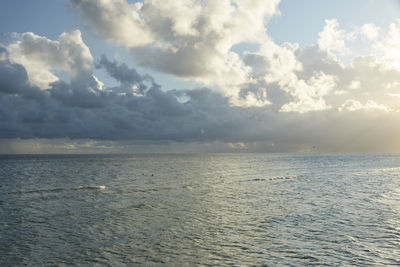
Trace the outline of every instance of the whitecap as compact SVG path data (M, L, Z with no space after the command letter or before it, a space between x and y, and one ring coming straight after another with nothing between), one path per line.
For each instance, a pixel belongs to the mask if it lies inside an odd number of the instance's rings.
M73 189L75 190L103 190L107 187L103 185L99 186L80 186Z

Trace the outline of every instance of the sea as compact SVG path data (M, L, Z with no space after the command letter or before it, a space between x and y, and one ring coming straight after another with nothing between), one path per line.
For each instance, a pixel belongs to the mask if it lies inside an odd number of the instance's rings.
M0 266L322 266L400 266L400 155L396 154L142 154L135 155L0 155Z

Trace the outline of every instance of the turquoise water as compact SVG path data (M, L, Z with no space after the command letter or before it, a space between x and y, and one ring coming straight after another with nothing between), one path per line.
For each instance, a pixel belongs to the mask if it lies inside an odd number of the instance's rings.
M318 155L314 154L216 154L212 155L134 155L0 156L0 266L42 265L169 266L274 266L285 265L304 266L315 265L338 266L350 265L367 266L400 265L400 155L348 154Z

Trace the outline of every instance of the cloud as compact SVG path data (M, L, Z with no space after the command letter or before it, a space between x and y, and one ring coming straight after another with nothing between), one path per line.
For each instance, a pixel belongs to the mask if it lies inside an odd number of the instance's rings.
M383 61L385 69L392 69L400 71L400 18L394 23L389 26L389 30L387 31L386 35L383 36L381 41L377 41L374 43L375 53L380 55L382 63Z
M334 75L329 75L325 74L320 66L314 66L315 70L310 69L310 64L316 64L314 60L310 63L306 63L310 58L311 52L306 56L299 52L299 46L286 43L278 45L270 41L261 46L260 51L245 53L244 62L252 68L252 73L255 80L264 82L268 96L268 88L276 86L281 90L286 93L286 96L281 94L281 98L286 98L284 102L277 100L282 104L279 111L286 112L296 112L303 113L313 111L328 109L331 107L325 103L325 97L336 88L338 78ZM319 49L311 53L319 53L326 57L328 60L332 61L328 54ZM308 66L304 69L302 59ZM312 55L316 58L321 58L321 55ZM336 65L335 61L332 65Z
M147 1L133 4L124 0L95 1L75 0L73 4L86 18L90 27L94 28L100 38L122 44L135 54L140 65L170 73L179 78L191 78L204 83L203 87L188 90L184 88L166 91L150 76L139 72L128 64L102 56L94 59L79 30L62 33L56 41L31 33L18 34L11 44L0 46L0 140L41 140L39 146L46 146L47 140L62 140L61 147L49 146L55 149L104 149L154 145L162 147L172 143L179 147L190 143L194 149L201 144L215 144L218 149L257 151L340 151L395 151L400 149L400 144L397 140L400 132L399 119L400 69L397 65L399 24L395 22L387 29L378 29L371 23L348 32L341 28L337 20L328 20L321 32L318 44L303 48L291 43L277 44L267 36L264 21L277 12L276 7L279 1L253 1L249 2L221 1ZM119 84L108 88L93 73L93 68L101 69ZM237 54L231 47L244 41L258 44L256 49ZM354 48L361 45L366 53L358 53ZM188 9L193 10L192 16L184 16ZM207 85L218 86L222 89L209 89Z
M321 50L326 51L330 53L339 53L339 55L345 55L350 53L350 51L346 45L346 41L350 40L354 37L352 32L348 33L344 30L340 29L338 21L335 19L330 20L325 20L326 24L322 32L319 33L318 45Z
M110 89L114 92L125 93L133 93L138 95L142 95L146 89L150 86L158 86L152 77L148 75L141 75L133 68L129 68L126 64L117 62L115 59L112 63L106 56L102 55L100 61L96 64L96 68L101 69L105 69L109 75L121 84L120 86Z
M370 40L374 40L378 37L380 29L379 27L374 24L364 24L361 28L361 34L363 35Z
M245 107L257 107L270 106L283 112L296 112L303 113L331 109L338 109L347 99L355 96L346 96L351 90L351 81L364 80L360 77L371 70L362 70L357 66L346 66L346 62L353 62L357 65L362 58L351 58L342 62L342 58L357 55L354 50L357 42L373 42L364 49L378 56L377 63L382 68L392 68L397 65L396 56L397 24L392 25L384 38L380 38L382 31L373 24L366 24L349 32L340 28L339 22L335 19L326 20L326 25L320 33L317 46L306 48L300 48L295 44L284 43L279 45L273 42L266 33L265 23L272 16L280 13L277 9L278 1L254 1L247 3L240 1L196 1L192 0L170 1L147 1L130 3L125 0L99 1L76 0L71 2L77 11L82 14L89 27L95 31L100 38L119 43L127 47L135 56L140 65L171 74L178 78L193 79L206 85L218 86L229 100L231 105ZM245 51L242 55L235 52L231 47L243 43L255 43L259 45L259 49L253 52ZM130 89L140 94L140 87ZM369 101L360 95L360 101ZM384 52L386 47L390 52Z
M142 2L130 3L125 0L101 1L75 0L70 2L87 22L90 28L96 32L98 37L124 45L134 54L140 65L171 74L184 79L190 78L208 85L218 85L227 95L236 96L242 84L246 84L252 79L249 75L250 68L244 64L239 55L232 50L233 45L246 42L259 43L266 39L265 21L278 12L277 7L279 0L234 1L227 0L219 1L198 1L194 0L166 1L147 0Z
M400 70L400 18L388 26L388 29L383 29L374 24L369 23L355 28L350 32L340 28L339 22L335 19L330 20L326 20L326 24L323 30L319 33L318 46L322 51L325 51L332 56L332 58L340 62L339 58L345 62L351 62L353 58L358 57L361 55L366 55L375 57L377 62L381 64L381 68L388 70Z
M126 66L115 61L111 62L103 56L98 65L105 68L110 74L121 82L121 87L129 85L143 88L141 94L127 90L123 94L113 88L100 89L97 82L90 73L83 77L75 77L69 82L59 80L51 84L46 90L42 90L29 82L27 71L21 64L13 63L7 58L0 62L0 84L1 92L0 96L1 110L0 138L88 138L110 140L128 139L163 140L213 140L229 136L226 131L239 131L245 121L235 122L228 99L208 89L199 89L191 91L162 91L150 76L138 74L135 69ZM177 99L184 94L188 102L182 103ZM152 81L146 86L140 84L145 81ZM2 54L7 53L3 47Z
M393 121L399 119L399 114L384 109L378 104L369 101L364 105L354 102L345 104L341 110L327 110L315 113L278 112L270 106L262 107L240 107L232 106L228 97L206 88L183 90L162 91L156 83L149 85L140 95L127 91L123 94L110 88L93 93L89 83L85 89L76 89L73 82L53 83L51 88L42 90L30 84L23 66L3 59L0 66L9 70L7 79L3 75L0 83L8 82L7 86L14 89L0 92L0 137L4 140L11 138L46 138L34 142L45 150L47 139L61 140L68 147L74 147L79 151L110 151L110 147L117 149L132 149L144 141L154 145L162 141L169 143L190 143L195 144L221 142L217 147L223 152L238 149L249 151L294 151L308 149L314 146L323 151L339 151L349 149L356 149L364 151L378 151L389 148L388 142L396 140L400 128L391 126ZM120 77L121 84L136 85L143 81L145 76L121 63L102 57L99 64L116 77ZM93 147L85 149L83 139L97 140ZM309 84L325 83L327 77L321 77ZM115 74L119 66L121 70L121 76ZM375 143L369 141L384 137ZM349 110L350 104L358 108ZM74 95L85 92L89 95ZM393 131L386 135L389 128ZM61 149L51 145L52 149ZM224 150L223 143L228 147ZM178 101L183 98L187 101Z
M87 72L91 71L93 59L89 49L84 43L79 29L71 32L66 32L60 35L58 40L54 41L30 32L20 34L18 40L7 47L9 58L12 62L22 64L29 75L29 82L34 85L44 89L48 88L50 83L58 81L58 77L53 72L53 70L63 71L74 77L80 76Z
M19 93L24 91L27 86L28 76L24 67L18 64L13 64L8 61L9 57L8 51L4 48L0 47L0 53L1 57L0 64L0 92L7 94L14 94Z
M350 99L349 99L345 101L345 103L339 109L339 111L347 110L348 111L368 110L376 110L388 112L391 110L384 105L380 105L376 103L372 100L368 100L364 105L362 104L358 101Z
M139 13L143 5L139 2L131 4L124 0L98 1L75 0L71 0L72 5L78 9L87 20L90 27L94 28L98 36L106 40L119 42L128 46L142 46L151 43L153 40L151 33L147 28L144 21Z
M362 76L371 71L370 67L357 63L369 57L358 57L354 50L357 42L367 43L365 50L378 57L376 64L381 68L392 68L397 65L396 56L397 24L391 25L384 38L380 36L385 32L373 24L366 24L349 32L340 28L339 22L335 19L326 20L326 24L320 33L317 46L302 48L290 43L277 44L267 35L265 24L274 15L278 14L278 0L260 0L248 2L238 1L196 1L192 0L166 1L147 0L142 2L131 3L125 0L100 1L74 0L72 4L99 38L124 45L134 54L139 65L174 75L176 78L193 79L207 86L218 86L232 105L242 107L260 107L269 106L282 112L295 112L304 113L329 109L337 109L348 99L355 99L354 95L346 96L354 85L353 81L359 81L371 79ZM116 66L105 61L99 64L109 70L110 75L121 82L124 66ZM255 51L245 51L241 54L235 52L233 46L244 43L255 43L260 48ZM140 82L137 86L125 85L113 89L122 93L128 90L141 94L144 84ZM360 101L369 101L363 96L358 96ZM355 66L346 66L348 62L353 62ZM136 76L130 73L126 76L130 78ZM384 48L388 48L391 54L386 53ZM344 57L349 58L342 62ZM361 65L366 69L361 70Z
M302 113L327 109L331 107L325 103L324 96L331 92L336 86L336 77L331 75L327 75L321 72L313 76L307 81L301 80L296 82L294 86L287 90L292 90L291 94L295 97L295 101L286 104L282 106L281 111L286 112L297 112Z
M348 31L341 28L337 19L326 19L325 26L319 34L317 45L303 48L291 43L275 44L267 34L265 25L272 16L279 14L278 0L236 1L196 1L192 0L166 1L147 0L142 2L131 3L125 0L99 1L77 0L70 2L100 38L119 43L129 48L141 65L174 75L179 78L191 78L206 85L219 86L232 105L246 107L256 107L269 106L284 112L298 112L303 113L328 109L338 109L348 98L364 102L369 100L367 94L373 95L374 101L391 101L381 95L396 94L395 90L381 94L377 88L396 80L395 76L399 69L399 21L394 22L386 31L373 24L365 24ZM255 51L245 51L241 54L236 53L232 47L244 43L255 43L260 48Z

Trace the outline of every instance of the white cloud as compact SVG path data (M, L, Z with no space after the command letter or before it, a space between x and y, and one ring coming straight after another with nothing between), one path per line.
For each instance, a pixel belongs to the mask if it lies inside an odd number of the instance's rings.
M377 41L375 45L376 53L381 56L380 60L384 62L385 69L394 69L400 71L400 19L391 24L388 31L381 41Z
M267 35L264 22L273 14L277 14L276 5L278 1L149 1L133 4L124 0L74 1L75 6L86 15L90 25L97 28L97 34L104 39L122 44L135 54L140 65L170 73L179 78L197 80L207 85L218 86L223 90L200 89L163 91L150 76L140 74L128 65L101 57L94 66L103 70L120 84L110 89L92 74L94 60L79 31L64 33L55 41L32 33L25 33L5 48L0 47L0 92L1 138L19 137L46 138L89 138L111 140L131 139L138 140L196 141L232 143L233 148L255 148L247 144L261 142L272 144L278 151L281 144L304 148L311 144L324 145L327 139L334 140L325 148L345 150L352 141L360 148L373 146L368 140L391 130L390 141L396 140L400 130L396 125L399 118L400 72L398 66L399 22L394 23L387 29L378 29L374 24L366 24L349 32L340 28L337 20L328 20L319 37L318 45L303 48L291 43L277 44ZM256 43L259 48L252 52L235 53L232 46L243 42ZM68 75L71 81L64 81L56 75L61 71ZM350 63L344 64L339 60L345 55ZM363 136L360 141L348 136ZM39 90L35 85L47 90ZM385 127L375 127L381 123Z
M330 20L326 20L326 24L323 30L319 34L318 45L321 50L326 51L334 58L340 57L342 60L347 59L346 61L351 62L351 57L356 57L361 55L375 57L377 63L382 63L381 67L385 70L400 70L400 19L391 24L387 30L381 28L374 24L369 23L355 28L350 32L340 28L339 23L335 18Z
M132 3L125 0L104 0L100 1L78 0L71 0L73 4L100 38L124 45L136 56L137 61L140 65L168 73L182 79L193 79L206 85L221 88L225 96L229 96L231 105L246 107L255 106L259 107L271 105L284 112L296 112L303 113L341 107L346 98L353 98L359 101L367 101L366 97L376 97L379 101L383 100L378 91L381 81L392 81L394 75L387 72L389 66L396 65L397 37L398 33L396 24L392 25L386 36L375 24L366 24L349 32L341 28L337 19L326 20L325 28L320 32L317 47L308 50L300 48L295 44L286 43L279 45L273 42L266 33L265 23L272 16L279 13L277 6L280 0L230 1L204 1L186 0L172 1L146 0L142 2ZM259 49L255 52L244 51L242 56L232 50L232 46L245 42L259 44ZM359 53L354 50L362 42L371 56L356 57ZM337 57L348 57L351 66L344 65Z
M129 48L135 55L140 65L175 75L183 79L194 79L207 85L217 85L229 96L236 97L242 85L253 81L250 76L251 68L245 65L238 54L231 50L234 45L245 42L256 43L262 43L268 39L266 34L265 23L271 16L278 13L277 6L280 0L255 0L251 1L227 0L216 1L210 0L201 1L191 0L170 0L166 1L154 0L146 0L141 3L130 4L125 0L92 1L86 0L73 0L72 2L76 8L102 38L122 44Z
M339 28L339 22L335 19L331 19L329 20L325 20L326 24L322 32L319 33L318 45L321 50L326 51L330 53L337 53L340 55L344 55L349 54L350 50L346 45L346 41L353 38L353 33L348 33L344 30Z
M87 19L88 24L96 30L98 37L132 47L133 46L142 46L150 43L154 41L151 31L146 24L145 20L140 13L143 8L143 4L139 2L133 3L129 3L124 0L101 0L97 1L79 0L70 0L73 4Z
M364 24L361 28L360 30L361 34L370 40L374 40L378 37L380 29L379 27L374 24Z
M297 80L296 83L285 89L288 90L294 98L294 101L286 104L282 106L281 111L286 112L296 112L303 113L313 111L323 110L331 108L326 103L324 97L333 90L336 86L336 82L337 78L333 76L325 74L321 72L313 76L307 81L301 80Z
M58 78L52 71L57 70L67 72L71 77L75 77L91 71L93 59L89 49L83 41L80 30L76 30L71 32L65 32L60 35L58 39L54 41L30 32L24 33L20 35L20 39L8 46L7 49L10 54L10 61L23 65L27 71L30 83L43 89L49 88L49 84L58 80Z
M101 91L92 88L91 83L68 83L61 81L53 84L49 90L40 90L27 84L27 77L22 65L9 62L5 55L6 61L0 61L0 136L7 143L11 143L10 138L70 138L65 145L55 147L64 151L69 148L84 149L104 148L104 152L111 151L128 140L133 143L148 144L176 142L185 144L194 142L212 144L216 142L227 144L232 143L234 148L246 148L250 151L295 151L315 147L320 151L395 151L400 149L400 144L394 146L400 132L400 128L397 123L400 115L384 101L382 97L397 99L385 93L387 88L374 88L384 80L389 81L398 77L398 72L380 71L379 63L369 67L369 60L361 60L341 72L341 68L328 68L321 72L315 72L309 77L303 76L306 70L294 71L295 79L286 81L281 75L276 81L293 86L284 91L276 83L270 84L265 83L265 72L254 83L248 84L248 92L244 95L252 105L244 107L232 106L226 96L208 89L179 90L163 91L154 83L149 87L142 88L144 82L155 81L147 75L141 75L124 64L104 58L97 64L119 82L120 86L116 88L105 88ZM277 112L281 106L275 103L265 106L259 105L261 101L274 92L270 89L275 85L276 89L290 97L283 105L286 112ZM344 95L335 95L338 86L343 83L346 89L353 80L360 80L361 88ZM88 139L101 140L98 144L84 143L78 144L73 140ZM102 146L110 140L116 141L110 146ZM4 50L0 49L0 54L7 55ZM376 73L374 77L364 71ZM350 74L350 78L346 78L343 73ZM362 94L366 91L370 92L368 96ZM134 87L141 92L130 90Z
M360 110L371 111L371 110L388 112L391 110L389 108L382 104L378 104L372 100L368 100L365 104L363 104L358 101L351 99L347 99L339 109L339 111L358 111Z
M400 93L388 93L387 95L394 97L400 97Z
M361 82L357 80L353 80L353 82L352 80L348 88L351 90L353 90L360 89L361 87Z

